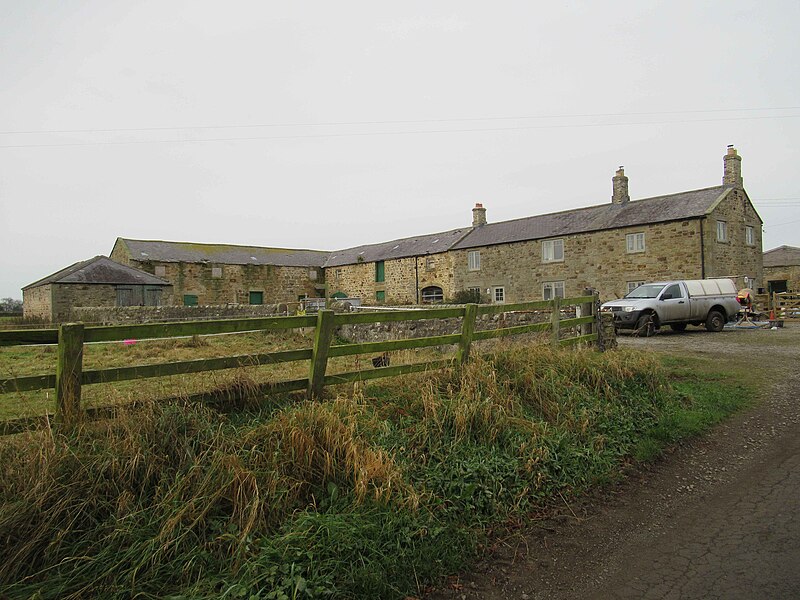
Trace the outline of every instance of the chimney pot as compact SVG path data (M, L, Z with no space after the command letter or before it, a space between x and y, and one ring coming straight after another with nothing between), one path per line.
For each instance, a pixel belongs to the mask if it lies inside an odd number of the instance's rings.
M479 227L484 225L487 223L486 216L486 208L484 208L482 203L476 203L474 208L472 209L473 215L473 220L472 227Z

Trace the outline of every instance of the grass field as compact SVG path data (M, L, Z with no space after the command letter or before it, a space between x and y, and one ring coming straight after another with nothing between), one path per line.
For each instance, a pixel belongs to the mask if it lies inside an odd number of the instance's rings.
M523 521L553 498L568 498L616 478L626 462L655 458L666 443L700 432L747 402L754 390L740 369L706 360L638 352L553 351L546 347L517 347L474 358L467 367L348 387L324 402L310 403L277 398L252 406L227 411L178 401L141 406L112 421L93 423L65 437L46 430L4 439L0 450L0 597L19 598L223 598L399 598L420 594L428 583L461 567L486 548L494 532L510 521ZM87 360L105 364L119 358L120 348L87 351ZM164 347L157 359L194 351L218 352L222 347ZM53 357L39 349L23 363L36 370ZM279 339L287 347L308 347L303 338ZM140 351L135 360L157 360L143 344ZM254 336L247 342L257 346L264 341Z

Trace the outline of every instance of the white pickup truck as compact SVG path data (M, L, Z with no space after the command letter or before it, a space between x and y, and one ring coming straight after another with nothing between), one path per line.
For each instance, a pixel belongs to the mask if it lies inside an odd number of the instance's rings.
M622 299L604 303L600 311L613 313L615 329L633 329L641 335L650 336L663 325L668 325L675 331L684 331L688 324L697 325L704 324L708 331L718 332L722 330L726 322L733 319L738 313L740 306L737 300L737 291L735 283L730 279L708 279L704 280L688 280L648 283L635 288Z

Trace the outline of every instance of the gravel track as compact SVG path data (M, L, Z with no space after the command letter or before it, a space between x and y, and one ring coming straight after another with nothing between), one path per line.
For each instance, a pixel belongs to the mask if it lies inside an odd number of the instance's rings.
M663 332L651 338L620 337L620 346L733 360L753 369L769 369L768 384L754 406L735 415L703 437L677 447L654 466L630 472L622 483L553 513L527 530L505 541L497 551L469 573L451 579L446 587L430 595L431 600L508 599L530 600L591 598L698 599L800 599L800 323L777 331L727 329L717 335L693 328L684 333Z

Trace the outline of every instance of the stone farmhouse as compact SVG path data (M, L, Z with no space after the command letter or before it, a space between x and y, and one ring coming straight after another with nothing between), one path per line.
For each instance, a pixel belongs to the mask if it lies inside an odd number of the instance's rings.
M732 277L739 287L763 288L762 221L744 190L739 152L731 145L724 156L722 185L631 201L626 174L621 166L612 179L612 201L594 206L494 223L487 222L485 207L475 205L471 226L331 252L175 242L117 239L111 256L114 260L147 271L174 284L174 303L195 304L291 302L303 297L360 297L364 303L410 304L447 300L466 290L485 302L506 303L578 295L588 286L598 290L602 299L619 298L641 282L677 278Z
M768 293L779 292L800 292L800 248L784 245L763 253L764 276Z
M486 302L501 303L579 295L585 287L595 287L603 298L619 297L644 281L675 278L733 277L741 288L762 286L761 220L744 189L741 173L741 156L730 146L724 157L723 185L634 201L629 200L628 181L621 166L613 178L611 202L602 205L488 224L485 209L480 203L473 210L472 227L332 252L324 267L330 295L356 296L379 302L404 303L452 298L458 291L469 290Z
M97 257L76 263L31 284L23 288L23 303L24 317L53 322L68 320L73 307L120 306L155 306L172 303L172 287L169 282L144 271L120 264L104 256Z

